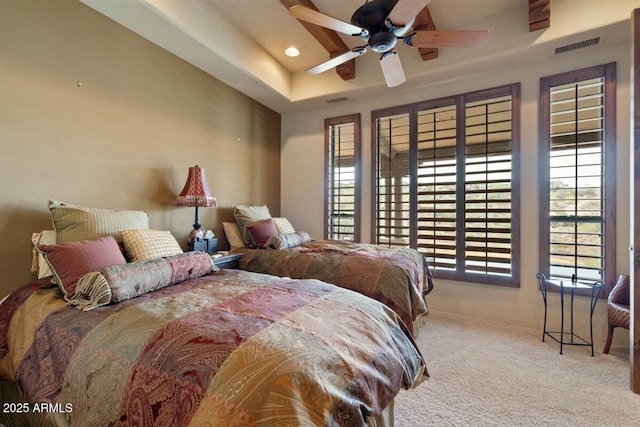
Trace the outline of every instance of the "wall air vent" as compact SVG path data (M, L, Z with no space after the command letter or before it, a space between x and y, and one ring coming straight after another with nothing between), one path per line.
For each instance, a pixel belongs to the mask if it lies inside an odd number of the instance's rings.
M326 101L326 102L331 104L336 103L344 102L350 100L346 97L337 97L339 98L335 98L327 100Z
M593 38L570 44L555 48L555 53L556 55L583 48L598 45L600 41L600 37Z

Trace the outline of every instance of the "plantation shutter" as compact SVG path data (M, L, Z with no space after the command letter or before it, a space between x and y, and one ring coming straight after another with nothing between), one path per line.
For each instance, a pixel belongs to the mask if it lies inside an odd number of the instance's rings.
M391 247L406 247L410 245L410 130L408 112L375 118L376 150L377 158L375 164L376 183L375 206L375 243Z
M604 82L603 77L551 87L550 94L549 205L549 275L556 279L569 279L572 275L585 280L603 280L605 230L604 201Z
M359 115L351 115L326 120L325 126L326 134L326 184L325 238L352 241L359 241L359 220L358 216L359 196L358 179L360 164L360 130Z
M509 276L511 273L512 237L511 231L512 211L512 114L511 95L472 102L467 102L465 108L465 187L464 214L465 272L475 274L492 274Z
M417 147L418 173L417 178L418 191L417 226L418 231L417 249L425 255L430 266L435 271L456 269L456 201L457 197L456 144L457 133L456 126L456 104L444 107L421 110L417 113L418 132Z

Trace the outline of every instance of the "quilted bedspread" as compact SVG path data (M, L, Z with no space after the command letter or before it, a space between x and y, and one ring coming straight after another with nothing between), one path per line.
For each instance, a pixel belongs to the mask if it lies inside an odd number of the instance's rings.
M17 290L0 306L0 376L18 383L30 405L48 403L61 410L47 414L53 424L81 426L125 425L196 426L204 425L239 426L310 425L362 426L366 417L379 414L402 388L409 389L428 377L423 360L410 335L395 313L383 304L351 291L315 280L294 280L224 268L218 273L192 279L122 302L83 312L65 303L57 289L40 280Z
M433 289L433 279L425 259L418 251L407 248L386 248L382 246L333 240L317 240L293 248L280 250L243 248L234 250L243 253L239 268L249 271L286 277L305 279L311 278L320 280L361 293L384 303L394 310L414 334L414 322L428 311L423 297Z

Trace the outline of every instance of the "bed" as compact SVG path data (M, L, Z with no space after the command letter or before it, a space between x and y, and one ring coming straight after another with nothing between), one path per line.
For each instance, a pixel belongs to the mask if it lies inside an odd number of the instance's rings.
M334 240L314 240L292 248L277 250L269 249L237 248L232 252L244 254L239 263L239 269L278 276L304 279L311 278L320 280L361 293L384 303L396 312L405 323L412 334L417 333L421 317L428 313L424 297L433 289L433 282L430 271L423 256L416 251L408 248L390 249L375 245Z
M405 323L412 334L416 335L419 329L421 317L427 313L425 297L434 287L433 278L424 256L414 249L406 248L390 248L377 245L334 240L312 240L307 233L295 230L287 218L271 217L267 206L239 205L232 210L237 223L223 223L226 238L229 242L232 253L243 253L239 266L243 270L285 277L320 280L361 293L384 303L395 311Z
M382 415L400 389L413 387L427 377L423 358L395 313L381 303L354 292L315 280L295 280L237 270L225 270L188 280L121 302L83 311L68 304L48 281L40 280L17 290L0 306L0 376L18 385L31 412L37 403L54 409L45 416L56 425L270 425L364 425L367 419Z
M291 425L329 425L334 426L393 425L393 401L401 389L413 388L429 377L424 360L403 320L385 304L344 288L313 279L293 279L239 270L219 269L205 252L183 252L169 231L149 229L149 214L139 211L111 211L54 202L50 202L56 242L43 244L41 237L34 238L34 272L43 277L12 292L0 305L0 424L15 426L53 425L264 426ZM46 262L49 271L42 273L41 256Z

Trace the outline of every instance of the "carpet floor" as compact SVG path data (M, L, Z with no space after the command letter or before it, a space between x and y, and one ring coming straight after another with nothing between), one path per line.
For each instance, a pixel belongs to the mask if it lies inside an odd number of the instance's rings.
M449 426L640 426L640 395L629 391L628 349L612 348L610 354L602 354L602 344L597 342L595 357L591 357L589 347L565 347L563 356L559 354L559 345L551 340L541 341L541 331L495 322L430 311L430 315L424 318L417 342L426 361L430 379L412 390L400 392L396 400L396 426L403 427Z

